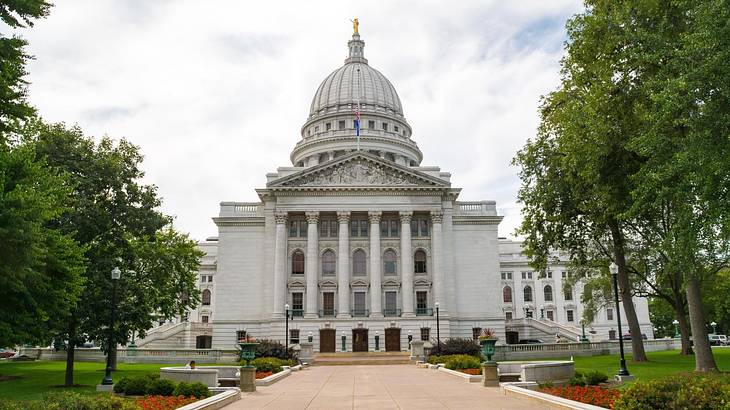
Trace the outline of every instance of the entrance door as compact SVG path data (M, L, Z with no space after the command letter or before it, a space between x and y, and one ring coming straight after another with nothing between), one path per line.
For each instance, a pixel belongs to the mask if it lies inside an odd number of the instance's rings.
M368 329L353 329L352 334L353 332L353 352L368 352Z
M400 351L400 328L389 328L385 330L385 347L386 351Z
M320 352L323 353L335 352L336 342L336 333L335 329L320 329Z

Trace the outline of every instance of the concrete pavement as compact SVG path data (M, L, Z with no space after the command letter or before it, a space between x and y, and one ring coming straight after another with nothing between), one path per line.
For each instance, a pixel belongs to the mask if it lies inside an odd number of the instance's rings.
M502 395L499 388L488 388L476 383L467 383L462 379L433 370L418 368L414 365L359 365L355 366L315 366L295 373L269 387L258 387L256 393L244 393L239 401L227 406L224 410L253 409L488 409L542 409L537 402Z

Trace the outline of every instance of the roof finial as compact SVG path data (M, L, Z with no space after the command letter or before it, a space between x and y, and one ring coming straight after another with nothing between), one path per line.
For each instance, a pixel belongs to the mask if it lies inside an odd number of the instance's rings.
M349 20L353 23L353 32L352 39L348 42L349 52L349 56L345 61L346 65L348 63L358 62L367 64L367 61L364 57L364 41L361 40L359 34L359 22L358 18L354 18L353 20Z
M358 35L359 33L359 22L357 17L350 21L353 23L353 34Z

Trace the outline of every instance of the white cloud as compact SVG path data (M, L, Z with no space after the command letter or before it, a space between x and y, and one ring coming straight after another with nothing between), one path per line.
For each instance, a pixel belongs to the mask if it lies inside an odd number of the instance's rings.
M222 200L257 200L254 189L265 185L265 173L289 163L289 153L297 141L313 95L321 80L344 61L351 28L349 18L359 16L367 59L394 83L427 165L438 165L453 174L453 185L461 187L463 200L495 199L505 219L499 233L510 237L519 221L517 169L508 165L515 153L536 130L539 97L557 87L565 20L583 8L577 0L500 2L470 1L461 2L411 1L384 2L332 1L285 2L97 1L59 1L47 19L38 22L34 28L17 32L30 40L29 51L37 58L29 65L30 99L47 120L80 124L88 134L127 138L142 148L147 180L160 188L166 212L177 215L177 226L200 239L217 233L211 219Z

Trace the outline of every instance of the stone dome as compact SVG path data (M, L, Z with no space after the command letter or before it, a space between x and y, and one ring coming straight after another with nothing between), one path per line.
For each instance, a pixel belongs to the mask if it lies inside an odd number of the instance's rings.
M363 62L351 62L339 68L326 77L317 89L311 104L309 117L311 118L320 114L325 114L329 111L336 110L342 105L349 109L359 101L362 111L372 111L385 113L403 118L403 111L401 102L395 89L391 83L382 73Z
M400 99L392 83L379 71L371 67L364 55L364 43L356 31L348 42L349 55L345 60L345 64L328 75L318 87L311 104L309 115L301 130L302 138L291 153L291 160L295 167L308 167L330 160L354 150L366 151L402 165L411 166L418 166L422 159L422 154L415 142L411 140L411 128L405 119ZM359 131L356 125L356 113L359 107L360 116Z

